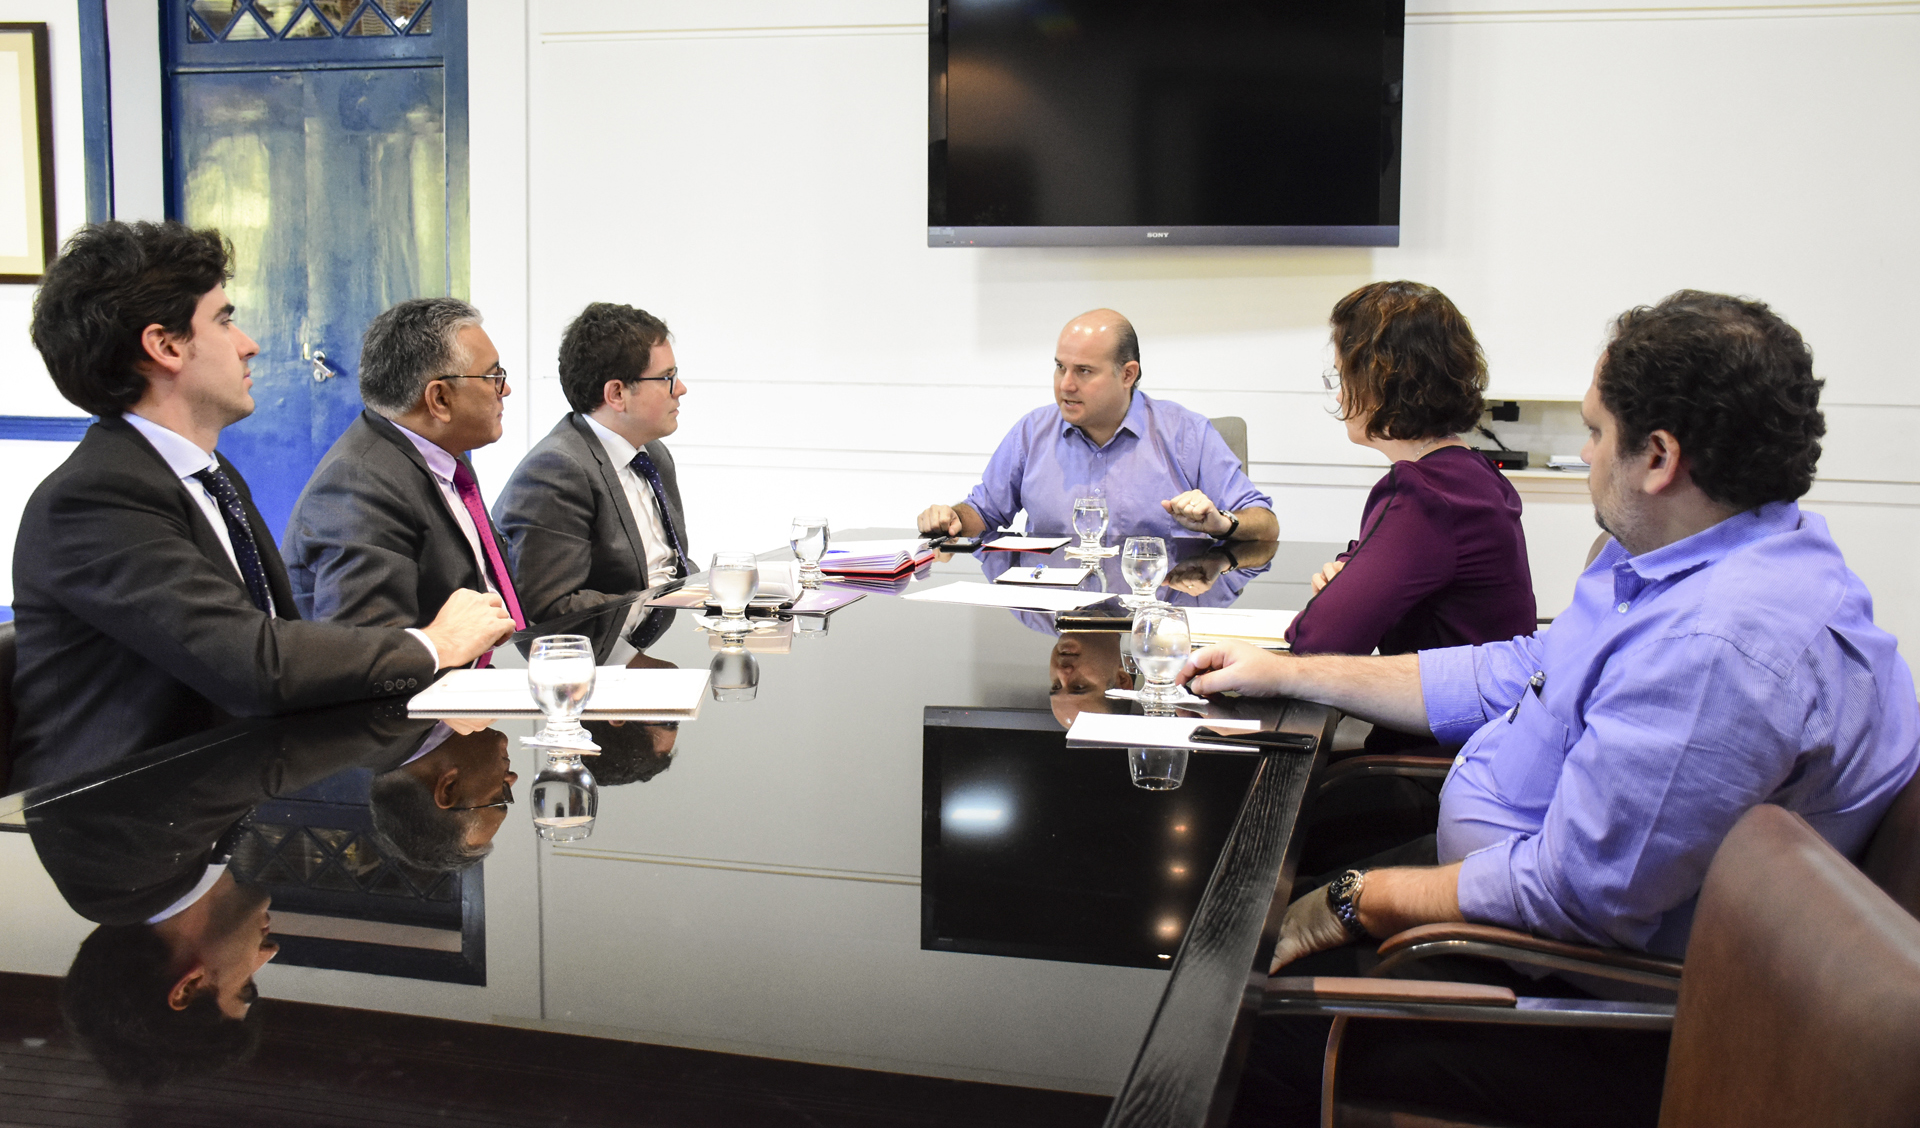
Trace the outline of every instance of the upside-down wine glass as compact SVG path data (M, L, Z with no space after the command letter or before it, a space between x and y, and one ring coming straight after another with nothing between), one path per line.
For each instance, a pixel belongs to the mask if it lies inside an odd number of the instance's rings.
M803 588L816 588L821 584L822 574L819 565L830 544L830 531L828 519L820 516L803 516L792 519L790 544L796 558L800 561L799 582Z

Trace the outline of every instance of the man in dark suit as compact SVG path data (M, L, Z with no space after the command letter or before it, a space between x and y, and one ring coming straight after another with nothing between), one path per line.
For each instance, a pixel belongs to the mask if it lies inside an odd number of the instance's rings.
M476 309L453 298L405 300L377 317L364 335L359 386L366 408L326 453L292 511L284 541L293 592L302 613L321 620L396 627L418 626L449 592L467 587L498 594L518 629L526 623L505 563L506 552L486 512L467 452L498 440L508 380Z
M522 460L495 504L499 524L509 543L514 577L529 618L539 621L582 610L613 596L649 588L687 574L689 563L685 521L673 459L661 439L677 430L680 398L685 394L664 322L627 304L592 303L565 330L559 354L559 377L572 410Z
M100 417L67 461L36 488L23 513L13 559L17 625L15 786L29 787L65 778L236 716L266 715L365 697L411 692L429 683L438 668L470 662L510 632L498 600L470 591L448 593L418 630L371 630L302 621L282 561L238 471L213 451L221 429L253 412L248 361L260 350L235 324L226 292L230 250L220 233L164 224L110 222L81 229L53 263L35 300L31 333L61 393L75 405Z

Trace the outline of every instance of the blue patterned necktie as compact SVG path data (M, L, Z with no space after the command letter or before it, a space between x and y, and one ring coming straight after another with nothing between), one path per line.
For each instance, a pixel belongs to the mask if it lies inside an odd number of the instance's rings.
M685 576L691 572L687 556L670 512L663 483L656 466L645 449L638 451L629 465L648 482L653 493L669 545L674 551L680 575Z
M225 521L236 562L252 601L259 610L271 613L272 604L266 577L260 561L259 551L241 499L231 481L219 466L215 465L197 472L192 476L201 482L215 501Z

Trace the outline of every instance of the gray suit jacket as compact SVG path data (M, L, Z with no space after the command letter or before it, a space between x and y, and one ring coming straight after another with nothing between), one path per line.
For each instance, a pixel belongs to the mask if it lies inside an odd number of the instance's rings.
M158 452L123 418L109 415L89 428L75 452L35 490L23 513L13 563L18 662L13 688L18 715L13 747L16 789L56 782L237 717L267 715L366 697L409 694L432 680L435 670L425 648L401 630L365 630L298 620L294 596L267 527L253 509L245 480L223 457L220 461L245 505L278 616L257 611L236 568L202 511Z
M648 565L642 541L617 473L603 446L582 417L570 412L530 451L516 469L495 504L495 518L509 545L513 577L530 624L588 608L611 597L645 589ZM663 443L656 441L645 445L662 479L669 519L686 550L686 528L673 459Z
M486 590L474 551L453 516L421 454L392 422L364 409L320 462L291 514L282 548L299 613L308 618L366 625L425 627L456 589Z

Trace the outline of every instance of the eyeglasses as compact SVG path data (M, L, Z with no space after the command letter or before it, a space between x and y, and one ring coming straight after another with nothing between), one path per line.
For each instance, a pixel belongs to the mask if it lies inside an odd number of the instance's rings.
M481 374L452 374L435 377L435 379L480 379L490 381L497 397L504 396L505 388L508 378L508 373L503 367L496 365L489 373Z
M452 811L464 811L497 808L504 809L513 805L514 799L510 783L503 781L501 799L491 803L469 806L462 806L447 808Z
M681 378L677 367L669 370L666 374L657 376L639 376L632 379L629 383L640 383L656 381L667 383L670 391L674 382Z
M1330 392L1338 391L1341 385L1341 377L1337 368L1330 368L1320 375L1324 388Z

